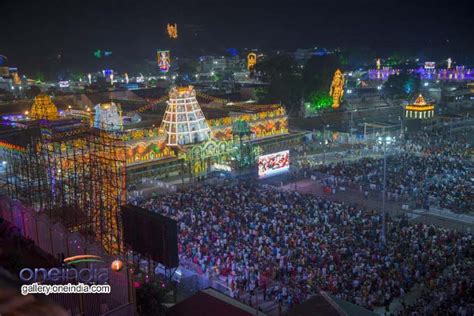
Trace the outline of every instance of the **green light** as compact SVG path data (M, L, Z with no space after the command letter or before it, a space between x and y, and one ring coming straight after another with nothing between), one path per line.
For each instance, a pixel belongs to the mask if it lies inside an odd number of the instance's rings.
M305 103L306 108L307 108L310 113L313 113L321 111L325 109L331 108L332 104L332 98L327 94L323 92L319 91L311 93L310 98L310 102Z

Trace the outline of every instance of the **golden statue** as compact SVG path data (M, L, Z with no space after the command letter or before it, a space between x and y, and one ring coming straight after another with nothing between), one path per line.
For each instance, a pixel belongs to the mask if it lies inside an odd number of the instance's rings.
M376 61L376 64L377 70L380 70L381 66L381 61L379 57Z
M247 69L250 71L252 71L254 68L257 62L257 55L254 53L249 53L247 57Z
M167 26L167 32L170 38L174 39L178 38L178 32L177 25L176 23L172 24L168 23Z
M59 118L58 112L56 107L49 96L45 94L40 94L35 97L35 99L31 108L31 115L30 115L33 119L37 119L56 120Z
M329 95L332 97L333 101L332 108L337 109L335 108L339 108L342 98L344 92L343 87L344 89L344 78L343 74L341 70L337 69L334 75L330 89Z

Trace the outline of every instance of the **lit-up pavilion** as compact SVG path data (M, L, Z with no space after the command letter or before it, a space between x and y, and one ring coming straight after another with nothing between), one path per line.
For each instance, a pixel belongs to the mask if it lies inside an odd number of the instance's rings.
M428 119L432 119L434 116L434 111L435 107L434 104L430 104L426 102L422 95L420 94L417 98L413 104L408 104L410 105L405 106L405 118L408 119L421 119L423 120Z

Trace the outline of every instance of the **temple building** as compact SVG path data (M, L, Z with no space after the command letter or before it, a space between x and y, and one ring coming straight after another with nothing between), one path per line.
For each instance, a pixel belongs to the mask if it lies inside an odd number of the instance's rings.
M41 120L39 119L53 120L57 120L59 117L57 108L54 104L49 96L45 94L40 94L35 97L34 102L32 106L30 115L32 119Z
M106 153L100 157L116 156L118 163L126 165L126 184L138 183L145 178L178 181L185 177L193 178L207 174L214 170L233 170L255 166L258 156L284 150L301 143L306 134L302 131L289 131L287 114L282 104L257 104L253 102L226 99L210 96L195 90L191 85L183 87L172 87L169 92L159 90L152 100L145 96L141 101L127 96L117 98L106 97L93 100L94 108L90 110L88 102L78 109L69 108L60 115L48 96L42 94L36 98L30 114L26 118L18 119L18 115L4 115L5 124L10 125L13 130L21 128L34 131L40 135L39 142L47 141L52 137L59 139L73 137L79 138L73 146L61 146L61 151L50 155L52 157L63 157L65 161L60 175L67 175L67 168L78 164L69 162L72 148L89 147L83 151L96 150ZM47 147L45 142L44 153L57 147ZM140 120L131 120L135 115L140 115ZM44 120L50 121L45 126Z
M413 104L406 105L404 110L405 112L405 124L407 132L415 132L423 128L424 125L431 123L434 118L434 114L435 106L433 103L429 103L425 101L424 97L420 94L417 98Z
M410 105L405 106L405 118L410 119L421 119L423 120L428 119L432 119L434 116L434 104L429 104L425 101L424 97L420 94L417 98L413 104L408 104Z
M167 107L161 124L160 131L166 135L166 143L170 146L185 145L202 142L210 139L211 131L196 98L196 92L192 86L186 87L173 87L169 93L169 99L167 102Z
M111 103L99 104L95 105L95 113L94 122L93 126L96 128L109 131L119 131L123 129L122 112L119 105L118 105L113 102L109 102Z

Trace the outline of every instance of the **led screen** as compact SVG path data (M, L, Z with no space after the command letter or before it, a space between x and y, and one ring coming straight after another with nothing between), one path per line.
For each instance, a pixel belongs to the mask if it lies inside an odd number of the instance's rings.
M287 151L283 151L266 155L260 156L258 159L258 174L260 178L268 177L285 172L289 170L289 150L285 150Z

